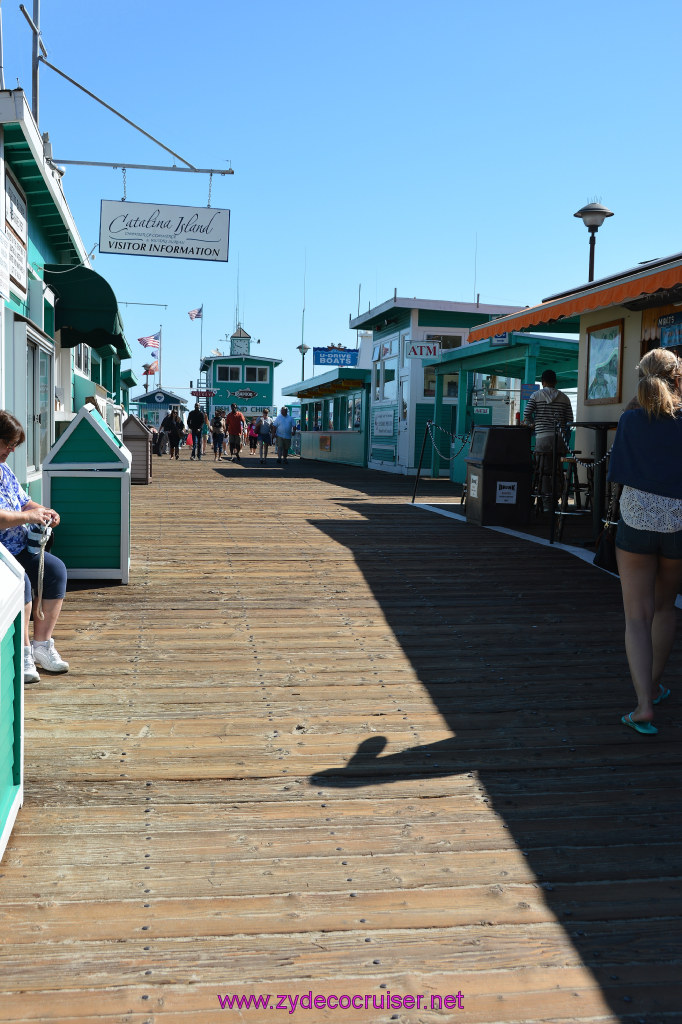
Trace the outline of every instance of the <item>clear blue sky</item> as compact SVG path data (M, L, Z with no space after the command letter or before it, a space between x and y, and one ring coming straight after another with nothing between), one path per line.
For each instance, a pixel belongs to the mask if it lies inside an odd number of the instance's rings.
M347 317L362 309L398 295L454 300L524 305L587 280L588 232L571 214L595 197L615 212L597 235L597 277L682 250L680 168L682 143L669 115L680 90L675 41L681 33L682 7L678 0L589 0L568 3L438 0L347 0L341 5L308 0L205 0L191 4L167 0L41 0L42 34L51 61L198 167L234 167L234 177L214 179L212 204L233 211L229 265L116 255L98 255L94 268L109 280L120 300L169 304L167 309L121 306L137 373L147 355L135 339L164 326L163 384L184 395L197 372L200 327L186 312L204 303L204 353L233 333L237 303L244 328L262 343L257 352L282 358L275 389L299 380L304 271L306 280L305 342L309 345L354 344ZM166 164L167 154L45 68L41 70L41 131L49 130L56 158ZM121 171L69 167L64 188L87 249L98 241L99 200L123 197ZM201 176L128 171L129 200L205 206L209 181ZM3 9L5 82L12 89L18 80L30 96L30 31L16 3L4 1ZM308 354L306 376L314 371Z

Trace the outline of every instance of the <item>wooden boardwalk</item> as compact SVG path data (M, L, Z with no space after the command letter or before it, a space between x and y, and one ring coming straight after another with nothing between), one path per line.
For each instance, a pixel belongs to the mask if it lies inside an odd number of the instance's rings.
M295 460L289 467L188 462L155 461L153 485L132 489L133 556L130 586L78 583L70 588L57 639L73 670L65 677L47 677L26 692L26 801L0 867L0 1022L62 1024L330 1021L491 1024L608 1022L670 1024L682 1021L681 759L679 650L668 681L673 689L654 740L627 732L618 717L633 706L624 658L618 582L568 555L446 519L406 504L411 482L387 475ZM235 996L271 997L269 1009L228 1007ZM450 484L425 481L423 500L448 500ZM320 1006L322 997L344 996L340 1008Z

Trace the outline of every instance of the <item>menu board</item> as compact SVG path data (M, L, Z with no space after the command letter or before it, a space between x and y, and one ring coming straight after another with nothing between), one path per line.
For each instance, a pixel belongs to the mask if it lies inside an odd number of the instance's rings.
M27 290L27 209L25 197L7 171L5 177L5 230L9 244L8 262L10 280L20 295L25 295Z

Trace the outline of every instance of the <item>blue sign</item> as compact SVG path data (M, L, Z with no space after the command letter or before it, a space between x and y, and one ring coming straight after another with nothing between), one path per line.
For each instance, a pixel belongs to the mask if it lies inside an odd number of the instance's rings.
M530 399L531 395L539 390L537 384L523 384L522 382L520 392L520 398L522 401L526 401Z
M496 334L490 339L490 343L492 347L498 347L507 346L509 343L508 332L501 332L503 333Z
M661 348L682 346L682 314L678 313L657 318L661 334Z
M359 352L356 350L351 350L331 348L313 348L313 360L314 364L322 365L345 366L353 367L357 366Z

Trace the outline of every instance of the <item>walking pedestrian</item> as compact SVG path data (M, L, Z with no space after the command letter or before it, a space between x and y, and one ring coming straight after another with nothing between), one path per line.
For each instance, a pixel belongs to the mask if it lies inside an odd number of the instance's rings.
M619 520L615 540L625 616L625 648L637 702L635 709L621 718L623 724L639 733L653 736L658 730L653 724L655 708L671 694L661 680L674 642L676 622L675 600L682 585L682 370L682 363L671 350L657 348L646 354L639 363L638 408L627 408L620 418L610 458L608 477L612 484L622 485Z
M256 454L258 442L258 433L256 425L257 423L257 418L253 417L249 423L247 432L251 454Z
M220 410L217 410L211 421L211 426L214 456L214 461L221 461L225 435L225 423Z
M194 408L188 415L187 424L192 434L192 451L191 460L201 460L202 454L202 431L204 424L205 413L201 410L199 403L197 401Z
M246 429L246 421L244 415L238 408L237 403L232 403L230 412L226 418L226 426L229 442L230 456L239 462L243 435Z
M184 427L177 410L172 410L163 420L161 427L167 437L170 451L170 459L179 459L179 448L182 437L184 433Z
M210 425L208 416L206 412L207 411L203 411L204 421L201 429L202 441L202 455L206 455L206 450L208 438L210 430Z
M292 437L296 430L294 418L288 413L288 407L285 406L280 408L280 413L275 419L273 424L278 463L286 465Z
M264 408L261 416L258 420L256 426L258 437L260 464L264 464L267 458L268 450L272 440L273 421L270 417L268 408Z

